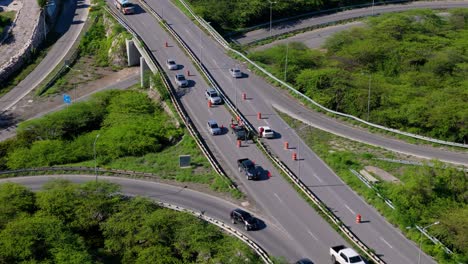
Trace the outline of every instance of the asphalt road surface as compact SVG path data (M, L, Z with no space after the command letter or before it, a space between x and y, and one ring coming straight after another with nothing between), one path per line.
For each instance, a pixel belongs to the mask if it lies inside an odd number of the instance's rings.
M241 35L234 37L233 40L241 44L247 44L270 37L270 35L275 36L298 30L305 29L319 25L364 17L386 13L406 11L406 10L423 8L436 9L443 9L463 7L468 7L468 1L413 1L405 4L400 4L377 6L365 8L354 9L329 15L308 18L276 23L273 24L271 34L269 30L269 23L261 28L247 32Z
M126 195L147 197L153 200L180 206L184 208L200 212L204 212L205 215L223 221L225 224L230 225L247 236L260 245L268 252L274 252L279 255L287 255L291 252L295 252L294 243L281 229L276 227L261 216L254 213L252 214L260 219L268 227L263 229L245 232L241 225L231 225L229 215L230 211L240 206L224 200L217 197L206 194L185 188L159 183L132 179L103 176L99 176L98 180L104 180L121 185L121 192ZM23 185L35 191L41 190L43 184L50 180L59 178L69 180L76 183L82 183L95 180L95 176L73 175L68 176L35 176L14 178L0 179L0 184L7 182L15 182Z
M274 101L297 103L285 93L272 87L260 78L244 70L248 77L234 80L228 73L228 68L235 66L237 62L228 57L223 49L201 31L175 7L167 0L154 0L147 2L167 20L170 25L187 43L210 71L226 93L255 127L262 125L269 125L278 132L279 137L268 142L277 155L292 168L301 178L343 221L362 240L372 248L388 263L416 263L418 247L403 237L400 232L392 226L339 179L297 136L276 114L272 106ZM186 56L165 32L157 26L157 22L143 10L138 10L137 14L123 18L139 33L160 62L164 62L168 57L183 65L179 71L184 73L188 70L193 74L189 78L192 84L190 88L180 90L180 97L190 116L229 175L236 178L242 189L257 202L259 207L290 235L295 241L302 257L308 257L319 264L329 261L328 250L330 246L343 243L327 224L317 218L316 213L302 200L288 183L279 176L278 172L254 145L248 144L244 147L236 148L233 136L229 134L215 137L208 135L206 127L206 119L215 119L226 127L232 116L221 106L208 109L203 93L208 86L200 76ZM273 177L254 182L246 181L236 170L235 160L242 157L248 157L271 172ZM355 219L357 212L364 216L365 224L356 224ZM295 148L299 151L299 161L291 161L291 153ZM422 263L434 263L430 257L422 255ZM290 142L291 149L283 151L283 144L285 140ZM241 100L241 92L246 92L248 100ZM256 117L258 112L262 113L263 118L258 121ZM167 41L170 47L164 47Z

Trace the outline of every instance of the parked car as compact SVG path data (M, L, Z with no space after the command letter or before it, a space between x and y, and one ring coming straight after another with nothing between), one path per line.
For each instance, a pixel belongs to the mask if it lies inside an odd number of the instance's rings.
M183 74L176 74L175 77L175 81L178 87L186 87L188 86L188 82Z
M211 135L218 135L222 133L221 128L220 128L215 120L208 120L207 125L209 131Z
M222 99L221 99L216 91L212 88L209 88L205 91L205 95L206 99L210 100L212 104L220 104L222 103Z
M241 78L243 74L242 73L240 70L241 69L235 68L230 68L229 70L232 77L237 78Z
M260 172L256 165L251 160L247 158L245 158L237 160L238 168L239 172L243 172L248 180L255 180L259 178L260 176Z
M167 59L166 61L166 65L169 70L176 70L178 69L178 65L175 61L174 59Z
M275 134L273 130L269 127L267 126L259 126L258 129L260 136L264 138L274 138Z
M241 223L243 224L246 231L253 230L257 228L257 219L255 218L249 213L241 209L238 208L231 211L230 215L231 221L234 224Z

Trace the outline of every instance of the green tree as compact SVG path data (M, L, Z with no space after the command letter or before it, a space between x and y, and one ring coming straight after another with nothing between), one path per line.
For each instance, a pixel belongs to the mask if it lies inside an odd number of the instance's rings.
M77 236L68 231L64 225L56 218L49 216L32 216L34 217L20 219L10 223L0 232L0 262L7 263L28 262L33 263L38 262L79 263L91 263L91 257L86 251L82 240Z
M33 192L21 185L14 183L4 183L0 185L0 230L8 223L12 221L17 218L30 215L34 213L36 209L35 204L35 197Z

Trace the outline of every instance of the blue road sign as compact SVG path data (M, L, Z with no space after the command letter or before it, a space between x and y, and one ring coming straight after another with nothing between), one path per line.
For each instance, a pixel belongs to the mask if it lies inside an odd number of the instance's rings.
M65 95L64 93L63 98L64 103L69 104L71 104L71 96L66 94Z

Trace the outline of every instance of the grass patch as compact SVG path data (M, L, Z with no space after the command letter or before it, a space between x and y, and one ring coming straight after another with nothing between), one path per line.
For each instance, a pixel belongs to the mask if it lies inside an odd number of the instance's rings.
M7 11L5 12L0 12L0 35L2 35L3 31L7 26L11 24L14 19L16 15L16 12L14 11Z

